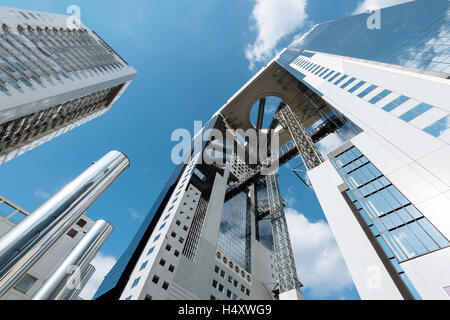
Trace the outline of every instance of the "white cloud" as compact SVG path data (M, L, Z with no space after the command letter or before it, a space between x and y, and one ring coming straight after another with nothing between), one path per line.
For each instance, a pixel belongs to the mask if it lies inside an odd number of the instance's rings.
M85 287L81 292L80 297L86 300L91 300L107 274L108 274L117 261L117 259L113 256L109 256L105 255L100 252L92 261L91 264L95 267L96 271L95 272Z
M36 197L43 199L49 199L51 195L47 192L41 189L37 189L34 193Z
M143 215L139 214L140 213L136 210L132 208L127 208L127 212L128 211L130 215L132 220L134 221L143 219L144 217Z
M330 229L327 223L323 221L315 222L311 222L303 215L294 209L289 208L285 210L291 240L300 280L310 292L311 298L318 299L323 299L327 298L332 294L337 294L342 296L344 290L352 287L353 282Z
M250 69L254 69L255 63L268 61L273 56L279 41L284 37L291 34L304 26L307 16L305 11L307 0L256 0L255 6L251 17L254 22L252 28L258 30L258 35L256 41L248 46L246 52L246 56L250 63Z
M414 0L363 0L365 1L360 1L355 9L352 14L358 14L366 12L369 10L379 9L400 4L413 1Z

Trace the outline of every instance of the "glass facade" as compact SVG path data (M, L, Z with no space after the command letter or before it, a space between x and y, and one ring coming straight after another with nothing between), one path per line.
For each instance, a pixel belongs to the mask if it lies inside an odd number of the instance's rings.
M260 242L269 250L273 252L273 243L272 224L269 216L267 218L257 221L257 237ZM259 206L263 206L268 204L267 193L267 188L262 184L256 185L256 196Z
M418 295L400 265L403 262L449 246L449 242L417 209L357 148L353 147L331 160L350 189L346 192L363 218L405 283L417 299Z
M279 60L285 68L293 61L289 51L297 51L308 50L368 60L444 73L450 73L450 26L448 22L450 9L450 2L446 0L417 0L405 4L381 9L381 29L369 29L366 24L370 15L365 13L317 25L307 34L292 44Z
M249 226L247 225L248 205L248 195L243 192L224 203L224 205L217 247L225 254L232 259L242 267L249 271L246 261L247 239L247 229Z

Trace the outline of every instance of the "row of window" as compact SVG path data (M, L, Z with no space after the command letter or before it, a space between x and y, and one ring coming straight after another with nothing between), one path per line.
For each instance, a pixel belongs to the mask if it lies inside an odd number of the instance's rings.
M152 282L157 285L160 281L160 277L156 275L154 275L152 279ZM134 281L131 287L132 288L136 287L139 283L141 279L141 277L137 277ZM164 281L162 285L162 289L167 290L168 289L170 284L166 281ZM175 266L169 263L168 268L169 272L172 273L175 271ZM160 266L164 267L167 265L167 261L165 259L161 259L159 263ZM144 270L148 265L148 260L146 260L141 266L140 271ZM165 248L165 249L168 253L172 251L172 246L168 243ZM178 250L174 250L173 255L178 258L180 256L180 252ZM150 256L154 251L156 247L153 247L148 251L147 256ZM133 296L129 296L129 297L124 300L131 300Z
M233 278L233 276L229 275L227 275L225 271L218 266L216 265L214 270L216 274L217 274L222 278L225 280L237 290L239 290L244 294L249 297L251 293L249 289L244 285L240 283L237 279ZM213 288L217 289L220 293L225 293L225 289L224 285L220 283L216 280L213 280ZM234 295L231 290L227 289L226 295L229 298L233 298L235 301L237 298L237 294L235 300Z
M224 255L222 255L222 253L218 251L216 254L217 259L222 260L222 262L226 265L232 270L233 270L244 279L246 279L250 284L251 280L251 275L246 273L243 268L242 270L239 265L236 264L230 259Z
M394 92L390 90L381 88L375 85L368 84L364 81L349 76L336 71L319 65L300 58L297 58L293 63L305 70L341 88L353 93L365 85L369 86L356 95L362 99L376 90L379 91L376 95L367 100L372 104L379 104L380 107L387 112L391 112L413 99L402 95L390 101L387 98L385 102L382 101ZM437 138L443 137L450 133L450 113L422 129L427 133ZM425 103L418 104L398 117L406 122L410 122L434 108L434 107Z
M431 252L450 246L449 242L411 203L355 146L331 160L349 187L347 194L363 218L405 283L416 298L420 297L401 267L400 263Z
M183 190L185 183L189 177L192 172L193 166L195 162L192 161L185 175L181 184L178 188L174 198L171 202L171 207L169 208L161 226L160 225L159 231L162 231L167 225L167 221L171 216L174 211L176 205L175 204L179 199L179 197ZM158 285L160 281L160 277L156 275L153 275L152 282L157 285ZM142 277L137 277L134 281L131 287L132 288L136 287L139 283ZM152 255L156 248L156 246L152 246L149 250L147 254L148 258ZM147 260L140 266L140 271L144 270L148 266L149 260ZM168 290L170 284L167 281L163 281L162 287L164 290ZM164 267L167 265L167 261L164 259L160 259L159 264L160 266ZM175 271L175 266L169 263L168 268L169 272L172 273ZM161 238L162 234L161 232L153 239L153 243L157 242ZM173 245L167 244L165 248L166 252L171 252ZM172 231L170 235L172 238L176 239L178 235L175 231ZM185 241L184 237L179 237L178 242L183 245ZM174 250L173 255L178 258L180 255L180 251ZM187 232L190 228L186 225L183 226L183 231ZM177 226L181 227L182 223L180 220L178 220L175 222ZM124 300L131 300L133 296L130 296Z

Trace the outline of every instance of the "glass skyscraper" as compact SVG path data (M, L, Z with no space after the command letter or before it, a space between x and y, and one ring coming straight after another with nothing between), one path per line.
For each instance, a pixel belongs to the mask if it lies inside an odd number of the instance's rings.
M446 213L450 205L450 100L450 3L446 0L417 0L400 5L316 25L274 58L217 111L208 126L223 130L257 130L259 145L263 134L272 133L281 148L264 157L258 156L247 138L245 157L226 166L198 164L200 153L194 153L173 182L162 194L150 226L148 218L133 243L120 265L106 279L97 296L129 300L148 299L300 299L302 286L298 278L284 214L284 202L280 194L275 172L264 170L275 158L282 166L290 160L301 182L315 192L362 299L450 299L450 275L447 270L450 263L450 216ZM274 96L281 101L268 128L262 128L266 99ZM252 124L250 115L255 105L259 120ZM259 159L257 165L249 163L248 159ZM195 168L202 172L201 177L193 173ZM370 23L374 18L379 20L375 26ZM300 277L302 261L298 261Z

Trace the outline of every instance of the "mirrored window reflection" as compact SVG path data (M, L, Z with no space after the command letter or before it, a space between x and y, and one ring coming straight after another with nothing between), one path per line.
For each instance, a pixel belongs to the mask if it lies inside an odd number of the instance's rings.
M419 256L450 246L449 242L385 176L356 148L353 147L331 160L350 188L347 193L353 204L359 212L397 271L414 296L419 300L420 297L401 267L401 263Z
M449 246L449 242L403 195L373 164L354 147L334 158L333 162L339 172L350 187L349 195L355 205L369 223L369 227L375 227L377 236L382 236L400 262Z
M429 105L424 103L422 103L420 104L404 114L400 116L401 119L407 122L409 122L415 119L426 112L432 109L432 106Z
M246 269L246 247L247 225L248 195L244 192L243 192L224 203L222 217L218 239L217 247L242 267Z
M450 133L450 114L424 129L424 131L437 138L440 138L446 136Z
M382 23L382 30L370 30L367 26L368 13L364 13L317 25L306 35L299 40L292 43L290 47L296 50L308 50L374 61L437 72L450 73L450 28L448 23L449 1L435 0L411 1L401 5L381 9ZM280 62L284 61L281 55ZM289 55L289 50L284 54Z

